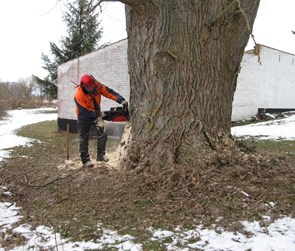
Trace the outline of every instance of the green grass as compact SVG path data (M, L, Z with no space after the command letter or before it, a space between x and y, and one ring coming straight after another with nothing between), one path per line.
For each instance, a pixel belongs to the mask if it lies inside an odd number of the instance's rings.
M292 156L293 157L295 157L295 141L289 141L291 140L286 141L282 141L262 140L257 140L247 139L249 140L244 140L244 141L248 147L253 148L254 148L258 151L263 151L276 154Z
M57 121L55 120L51 121L46 121L38 123L28 125L21 128L17 131L17 134L20 136L31 138L39 140L45 140L53 136L53 134L57 134L58 133L57 128Z

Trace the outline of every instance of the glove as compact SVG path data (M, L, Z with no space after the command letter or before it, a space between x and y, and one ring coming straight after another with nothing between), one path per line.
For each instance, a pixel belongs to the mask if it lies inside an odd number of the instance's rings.
M125 100L124 99L121 103L121 104L123 108L123 110L128 110L128 102Z
M93 122L97 125L95 126L98 127L103 131L105 131L106 130L104 121L103 120L101 117L99 117Z

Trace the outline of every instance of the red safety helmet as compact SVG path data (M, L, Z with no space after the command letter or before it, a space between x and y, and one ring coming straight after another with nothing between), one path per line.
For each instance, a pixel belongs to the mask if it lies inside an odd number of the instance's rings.
M96 93L97 89L97 82L93 76L91 75L86 74L82 76L80 80L80 84L86 91L87 92L91 94L92 94Z

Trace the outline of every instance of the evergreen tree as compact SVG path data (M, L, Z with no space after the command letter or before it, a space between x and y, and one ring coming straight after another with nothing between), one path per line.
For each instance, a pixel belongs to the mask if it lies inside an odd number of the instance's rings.
M58 65L91 52L98 48L98 43L102 34L102 28L100 28L100 22L98 21L99 15L95 8L93 6L92 0L75 0L72 2L67 4L67 10L63 16L63 21L66 23L68 36L64 37L60 40L61 45L59 46L52 42L50 42L50 49L52 57L51 58L43 53L42 58L44 64L43 69L48 70L48 75L43 79L33 75L34 80L38 83L43 94L53 98L57 98L57 69Z

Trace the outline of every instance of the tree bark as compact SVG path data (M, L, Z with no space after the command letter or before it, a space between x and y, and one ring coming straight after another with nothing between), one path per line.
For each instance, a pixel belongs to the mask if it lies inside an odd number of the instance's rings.
M212 164L216 164L215 156L232 147L230 134L232 103L243 53L251 32L260 1L236 0L189 0L185 1L169 0L147 0L137 1L136 5L126 7L126 13L128 40L128 59L131 91L130 96L132 131L126 164L126 168L141 168L141 170L156 172L167 169L189 167L196 169Z

